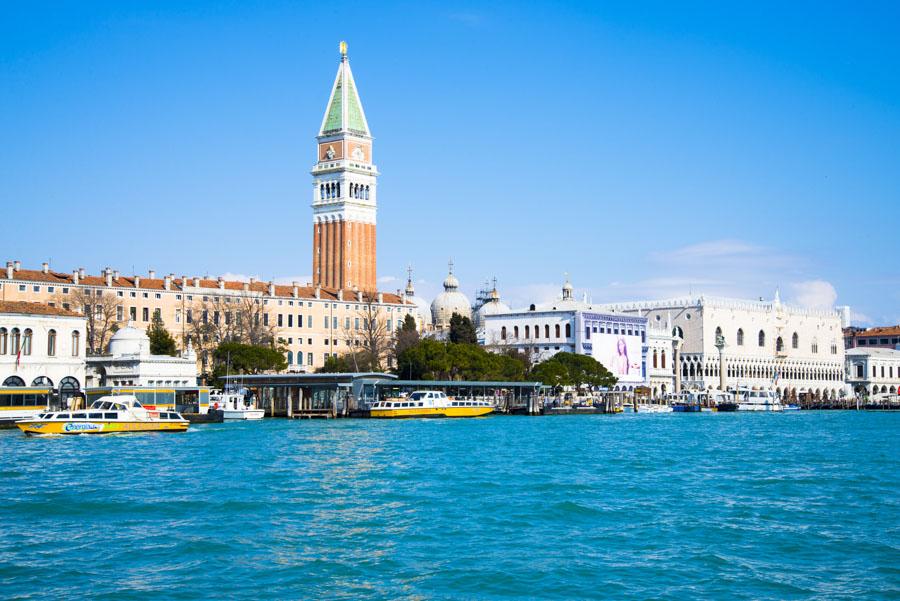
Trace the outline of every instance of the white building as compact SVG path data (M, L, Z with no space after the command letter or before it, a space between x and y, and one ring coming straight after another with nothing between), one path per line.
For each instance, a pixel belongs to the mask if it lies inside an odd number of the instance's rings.
M846 350L846 378L848 386L853 393L860 396L869 396L882 393L897 394L900 390L900 350L881 348L869 348L863 347Z
M413 315L416 322L416 327L419 332L425 332L431 329L432 325L432 317L430 305L426 300L416 295L413 283L412 274L412 267L408 267L408 278L404 294L405 301L414 305L415 309Z
M150 350L150 340L145 332L130 324L115 333L110 340L108 355L88 357L88 385L92 387L115 386L195 386L197 382L197 368L196 355L189 344L180 357L164 355L151 355Z
M533 361L544 361L560 351L590 355L612 372L619 380L614 390L633 390L638 386L650 386L657 396L674 390L673 338L666 328L650 327L644 316L609 313L586 301L579 301L574 298L572 284L566 281L559 298L547 305L532 305L527 309L490 313L483 315L484 331L483 344L490 350L500 351L511 348L531 355Z
M773 387L786 399L798 400L805 398L829 399L838 398L844 387L844 348L842 336L841 315L838 311L805 309L782 304L777 293L772 301L750 301L704 296L665 300L645 301L607 305L607 309L619 313L645 316L654 324L672 323L672 332L682 341L677 359L681 384L686 389L704 390L720 388L721 383L720 352L716 344L720 337L724 345L721 356L724 373L725 388L744 386Z
M51 387L57 390L64 399L80 391L85 379L85 344L86 321L84 317L74 312L44 304L19 301L0 301L0 381L4 387L15 386Z

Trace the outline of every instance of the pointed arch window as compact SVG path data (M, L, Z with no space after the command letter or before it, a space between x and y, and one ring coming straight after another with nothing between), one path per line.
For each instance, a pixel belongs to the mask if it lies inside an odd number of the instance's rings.
M22 345L22 354L28 356L32 355L32 347L33 333L31 329L26 329L23 334Z
M799 337L797 332L794 332L792 336L792 348L794 349L798 349L799 347Z
M666 367L666 352L663 350L661 354L661 368L665 369Z
M55 330L51 329L48 333L47 342L47 356L52 357L56 355L56 348L57 334Z
M540 326L537 324L535 324L534 329L534 338L539 340L540 336Z
M784 343L782 337L781 338L780 336L776 338L776 352L782 352L784 349Z
M758 346L760 347L764 347L765 345L765 338L766 338L764 330L760 330L758 336Z
M513 329L513 337L517 339L518 339L519 335L519 330L518 326L514 326Z
M548 339L550 338L550 328L549 324L546 324L544 330L545 328L545 338Z
M565 334L566 338L570 338L571 336L571 324L566 322L565 327Z
M507 338L507 330L506 326L502 326L501 329L501 340L506 340Z
M529 325L525 325L524 328L525 338L529 338L530 336L530 329Z
M555 336L556 338L560 338L560 332L561 332L559 323L558 325L557 323L555 326Z
M14 355L18 354L20 348L21 340L21 334L19 328L13 328L11 331L11 337L10 354Z
M0 328L0 354L7 354L8 336L8 332L6 328Z
M743 346L744 344L744 332L742 328L739 328L737 331L736 341L738 346Z

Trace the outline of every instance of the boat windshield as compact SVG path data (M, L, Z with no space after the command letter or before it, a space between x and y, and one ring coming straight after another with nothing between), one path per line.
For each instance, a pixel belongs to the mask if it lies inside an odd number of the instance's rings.
M425 392L415 392L410 395L410 400L416 401L424 399L427 393Z

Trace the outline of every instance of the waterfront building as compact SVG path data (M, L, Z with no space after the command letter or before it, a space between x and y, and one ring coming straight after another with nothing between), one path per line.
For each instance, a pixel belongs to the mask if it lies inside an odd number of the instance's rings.
M560 297L545 305L531 305L526 309L491 312L483 316L483 343L486 348L499 352L512 349L528 354L534 362L546 360L559 352L579 353L592 356L619 379L614 390L632 391L636 386L651 386L655 397L674 390L673 337L665 328L650 327L645 316L619 314L606 311L584 299L580 301L575 298L573 285L567 280L562 288Z
M867 328L849 327L845 327L843 332L844 338L844 345L846 349L861 348L872 348L895 349L900 348L900 325L888 326Z
M448 330L450 326L450 321L454 313L472 319L471 303L464 293L459 290L459 282L453 273L453 265L452 260L449 264L449 272L443 283L444 290L434 299L431 305L432 322L434 330L439 331Z
M347 57L346 45L342 43L340 61L317 140L317 161L313 169L313 281L285 284L251 278L245 281L171 274L160 277L152 270L145 275L124 275L108 266L100 275L87 274L82 267L69 273L55 271L45 262L40 270L23 269L18 261L9 261L0 276L0 300L35 302L81 312L87 307L91 333L82 348L93 354L101 353L113 332L131 322L145 330L156 313L184 350L192 338L200 369L206 372L210 348L200 340L209 335L198 330L218 329L227 335L242 315L250 313L282 343L290 371L315 371L328 357L345 353L360 343L359 331L374 311L392 333L407 313L414 314L417 305L408 302L402 295L376 292L375 223L377 170L372 161L372 140Z
M331 289L376 290L376 181L378 174L372 155L372 138L349 63L346 43L340 42L340 62L318 136L318 159L313 169L313 284Z
M872 347L866 348L861 347L848 349L846 353L846 381L851 392L860 396L869 396L882 393L897 394L900 390L900 350Z
M79 392L85 381L85 350L84 339L86 328L86 321L83 315L58 307L53 307L43 303L3 300L0 304L0 387L48 387L58 391L63 400Z
M645 316L652 323L671 323L673 333L678 341L677 360L680 385L687 389L704 390L743 386L772 387L786 400L838 398L844 384L844 351L841 315L838 311L806 309L783 304L777 293L772 301L750 301L706 296L609 304L605 309L623 314Z
M130 322L126 327L119 329L111 338L107 354L91 356L87 358L87 387L123 386L157 386L176 387L195 386L197 382L197 358L189 338L185 349L179 356L157 355L151 354L149 336Z

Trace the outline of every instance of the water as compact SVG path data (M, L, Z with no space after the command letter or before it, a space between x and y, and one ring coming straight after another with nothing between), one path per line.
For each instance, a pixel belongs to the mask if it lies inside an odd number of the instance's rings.
M626 599L882 599L900 596L900 414L841 412L780 414L720 414L518 417L459 420L383 421L349 420L228 424L193 427L189 433L43 439L27 439L16 431L0 432L0 598L209 599Z

